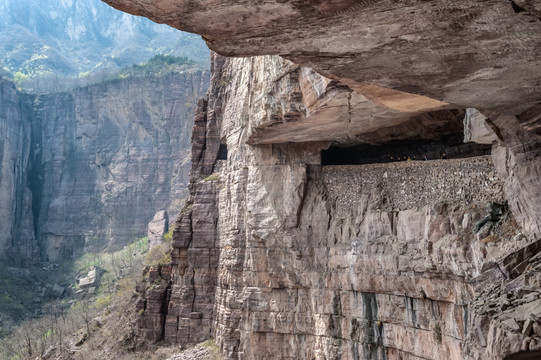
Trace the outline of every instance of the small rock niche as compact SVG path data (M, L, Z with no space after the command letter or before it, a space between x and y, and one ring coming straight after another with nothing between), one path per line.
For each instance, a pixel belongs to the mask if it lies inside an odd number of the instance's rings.
M227 145L222 143L219 148L218 153L217 160L227 160L228 156L228 152Z

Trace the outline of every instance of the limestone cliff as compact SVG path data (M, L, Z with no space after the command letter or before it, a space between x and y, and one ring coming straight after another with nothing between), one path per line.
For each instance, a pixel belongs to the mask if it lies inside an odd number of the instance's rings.
M538 244L531 212L509 211L505 204L508 199L513 209L523 209L530 200L526 194L514 197L511 177L499 168L501 150L511 157L521 156L503 140L494 141L493 158L488 157L344 166L321 166L321 153L332 141L266 144L267 135L274 140L280 131L261 131L264 122L309 118L314 115L332 123L344 113L327 111L328 101L350 91L334 87L333 83L310 71L276 57L230 59L213 58L213 80L207 101L201 101L193 130L192 146L193 162L189 201L176 223L173 245L173 267L152 268L140 305L139 335L148 339L189 344L214 336L224 354L233 359L304 358L331 359L496 359L525 347L536 348L541 344L530 328L521 333L531 314L539 316ZM398 133L397 138L422 138L428 127L438 134L436 123L453 124L452 117L464 114L430 112L422 114L424 127L404 126L412 131ZM377 126L368 133L381 140L390 135ZM227 148L227 159L219 154L220 143ZM401 123L418 122L418 115L412 115ZM524 164L507 163L507 168L523 169ZM492 131L494 140L506 135ZM336 143L344 144L343 137L337 136ZM521 228L516 222L534 226Z
M113 80L67 92L41 95L32 97L16 93L12 85L2 84L2 118L7 130L2 134L5 145L2 186L7 188L1 193L12 206L3 208L5 219L2 223L3 242L0 253L5 256L17 250L20 254L9 258L28 262L41 260L55 262L86 250L99 250L105 247L118 248L147 232L147 225L157 210L178 209L186 194L189 166L189 137L196 100L208 87L208 73L203 71L187 71L159 76L133 77Z
M26 265L38 260L39 250L37 246L33 221L32 194L27 182L31 170L30 163L32 142L31 129L33 124L29 121L32 111L30 99L16 91L14 84L3 78L0 79L0 197L2 205L0 209L0 257L4 257L14 259L16 264Z
M37 229L44 253L52 260L71 253L78 248L100 248L104 245L119 247L146 233L147 225L156 211L167 209L176 198L178 202L185 196L189 166L188 149L192 117L195 99L206 90L208 78L205 72L187 72L182 74L109 81L98 85L77 89L73 92L40 96L35 99L36 114L42 127L35 160L42 167L43 175L40 191L41 206Z
M192 170L191 199L177 223L173 253L174 267L164 271L162 295L148 286L141 325L142 333L186 344L213 333L224 354L231 358L406 359L498 359L515 351L540 348L539 264L541 163L540 115L540 7L531 1L263 1L259 2L163 0L157 5L151 1L104 0L115 7L203 35L210 47L224 55L280 55L294 63L273 56L217 61L215 81L197 119L192 146L197 157ZM447 131L455 133L458 113L466 108L480 109L476 129L467 126L467 138L492 144L492 159L483 159L342 168L322 166L320 155L329 147L390 144L396 141L433 140L442 144ZM227 147L227 162L219 161L218 141ZM213 171L219 172L220 182L207 177Z
M541 214L541 202L533 200L524 194L538 193L541 181L537 175L540 163L532 160L539 153L539 135L540 67L539 58L541 22L539 5L529 1L446 1L434 3L414 0L405 3L394 1L264 1L256 4L226 0L206 1L163 0L158 7L147 1L103 0L114 7L202 35L211 49L225 55L256 55L277 54L314 69L332 79L323 81L326 89L341 88L342 92L322 102L341 112L341 116L298 116L296 111L283 106L288 95L279 101L282 110L277 117L255 122L256 126L265 125L267 132L282 135L278 137L252 135L254 143L266 142L340 140L359 136L386 127L394 127L416 115L449 108L479 108L489 115L507 149L513 149L513 154L500 153L498 169L509 174L506 187L513 195L509 199L521 199L523 208L519 210L513 201L513 209L525 215L518 219L531 236L540 236L539 222L530 214ZM322 86L313 84L316 95Z

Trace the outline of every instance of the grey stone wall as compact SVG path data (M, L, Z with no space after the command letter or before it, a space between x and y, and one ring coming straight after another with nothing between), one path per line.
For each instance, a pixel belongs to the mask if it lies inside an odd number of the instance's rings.
M61 93L32 96L19 93L9 81L0 81L0 198L3 204L0 210L0 255L17 264L45 261L58 262L79 252L120 247L137 237L146 235L148 223L156 211L169 209L174 212L180 210L182 199L186 197L190 160L189 142L197 99L205 93L209 83L209 73L202 71L187 71L163 75L118 79Z
M101 250L105 247L118 248L147 233L147 225L157 210L165 210L175 201L186 197L189 166L189 141L196 100L205 92L208 85L208 72L195 71L159 76L114 80L65 93L40 96L35 100L36 116L42 127L35 162L42 165L41 206L37 223L37 232L44 258L54 261L83 249Z
M370 205L374 210L387 211L413 209L440 202L452 203L465 205L477 202L498 201L504 201L503 182L496 173L490 156L468 158L422 161L409 161L364 165L324 166L322 171L325 184L331 199L335 202L339 214L349 213L353 205L361 200L361 196L373 193L373 201Z
M31 103L27 97L17 92L14 85L10 81L0 78L0 227L0 261L8 260L13 263L21 265L30 263L36 260L39 253L35 239L34 232L32 209L32 194L27 183L27 178L30 168L31 145L32 141L31 134Z

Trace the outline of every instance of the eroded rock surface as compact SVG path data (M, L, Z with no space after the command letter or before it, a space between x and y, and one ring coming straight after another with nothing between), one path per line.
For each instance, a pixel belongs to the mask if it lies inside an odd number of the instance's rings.
M30 121L32 114L31 102L29 98L17 92L13 83L0 76L0 203L0 262L9 259L16 265L30 265L39 259L39 249L35 237L33 220L32 193L27 180L31 169L32 125Z
M505 323L511 316L503 316L482 306L493 289L525 289L525 278L532 287L539 286L537 277L524 274L538 250L534 228L519 225L531 223L529 217L514 209L536 205L522 197L509 199L509 189L525 178L519 171L526 164L507 164L516 174L512 176L494 166L491 157L421 161L353 166L321 166L320 152L329 146L329 141L280 144L249 144L261 120L283 115L281 103L291 88L277 85L297 81L295 72L282 76L290 64L274 57L232 59L214 58L213 83L207 100L200 102L192 142L193 162L190 199L175 226L171 288L160 340L188 345L214 336L223 354L231 359L300 358L333 359L497 359L522 347L521 329L510 329ZM535 293L522 303L510 301L507 307L521 327L525 319L522 304L535 307ZM510 135L498 129L498 118L491 116L492 130L499 142L495 147L516 154L502 138ZM227 161L217 160L219 143L227 145ZM289 107L299 106L307 95L301 95ZM529 344L538 344L532 329ZM159 296L168 299L165 287ZM309 86L298 94L310 94ZM510 200L511 214L505 203Z
M198 275L216 284L211 326L222 352L231 359L300 358L337 359L498 359L521 349L536 349L539 342L538 297L537 257L541 233L539 201L541 154L539 103L541 94L539 6L531 1L330 1L196 2L165 0L157 4L149 1L104 0L118 8L203 35L211 48L225 55L279 55L315 71L270 56L221 61L214 88L226 91L211 91L200 118L213 118L212 125L196 126L198 157L192 170L191 201L177 224L176 262L173 272L186 295L196 293ZM461 160L352 168L321 168L320 151L332 145L381 144L396 138L423 138L424 134L438 133L437 125L456 108L479 108L479 113L466 119L467 139L493 145L492 159ZM214 171L215 151L205 152L203 133L216 148L218 139L228 147L228 157L219 175L222 186L204 184L203 177ZM199 238L207 250L218 244L219 262L210 256L208 272L195 257L184 256L199 247ZM189 326L194 333L206 333L209 323L183 322L177 314L177 326L165 329L165 337ZM198 307L191 295L168 307L168 313ZM195 209L203 209L217 221L194 222Z
M449 1L429 2L417 0L402 2L390 0L382 1L266 1L260 2L221 0L205 1L164 0L157 3L147 0L103 0L121 10L147 17L183 30L197 33L203 36L211 49L228 56L277 54L309 67L334 79L338 79L369 99L404 109L432 107L432 102L410 95L419 94L441 101L462 106L496 110L517 115L535 106L540 99L540 62L538 54L541 43L538 35L541 30L538 5L533 1Z
M475 109L466 109L466 114L464 120L464 142L474 142L480 144L492 144L493 142L498 140L498 137L489 123L486 116L479 111Z
M136 77L114 80L66 92L32 96L16 92L12 83L2 80L0 98L0 120L4 130L0 136L1 180L0 194L5 204L0 211L0 256L19 264L30 264L40 261L57 263L85 250L99 251L105 248L118 248L147 233L147 225L157 210L170 208L177 212L182 205L182 199L186 197L189 168L189 140L196 99L207 90L209 77L207 72L194 70L157 76Z
M42 135L36 140L40 146L36 153L36 162L41 163L43 175L40 214L37 222L38 236L43 245L45 255L52 261L61 256L69 255L78 247L99 249L105 245L115 249L134 240L134 236L146 234L148 224L156 210L165 209L174 201L184 198L188 168L188 148L191 124L193 110L191 101L206 89L207 74L200 72L186 72L181 74L170 74L165 76L116 80L75 90L71 93L43 95L36 99L37 116L42 127Z
M148 234L149 248L151 248L158 244L162 243L164 239L164 235L168 230L169 224L169 220L167 212L168 211L162 210L155 214L153 219L149 222L148 227Z

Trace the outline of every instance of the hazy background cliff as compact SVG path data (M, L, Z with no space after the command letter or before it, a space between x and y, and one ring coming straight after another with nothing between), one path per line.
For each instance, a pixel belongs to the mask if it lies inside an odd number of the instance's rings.
M209 83L208 50L200 36L175 31L146 19L130 16L110 8L98 0L86 2L70 1L24 1L3 1L0 10L0 198L0 271L4 274L0 280L0 337L4 336L22 321L48 313L43 304L61 298L63 310L74 304L66 301L77 289L78 266L72 265L90 252L100 254L121 249L147 234L147 225L158 210L169 210L173 218L186 197L190 161L189 142L196 101L205 93Z
M0 77L0 198L2 202L0 209L0 251L2 259L6 259L30 261L36 260L38 255L33 224L32 207L32 194L28 186L30 166L32 135L32 124L31 119L33 112L30 99L16 91L14 84Z
M35 100L36 115L42 131L35 139L34 165L42 170L43 180L33 189L38 197L35 202L40 208L37 223L37 236L46 259L58 261L62 257L71 255L74 249L102 249L104 245L117 248L146 233L148 223L156 211L168 209L185 197L189 165L189 140L195 100L205 92L208 85L208 73L201 71L173 73L160 77L145 77L111 81L61 94L38 96Z
M33 96L17 93L9 82L2 81L2 120L6 129L3 133L2 195L11 206L4 208L2 255L12 254L9 258L13 263L27 263L38 260L58 262L89 249L117 248L146 233L147 225L156 211L178 208L181 201L185 196L189 165L189 141L195 100L205 92L208 85L208 71L188 70L157 76L128 77L61 93Z
M208 50L199 36L180 32L142 17L135 17L115 10L98 0L83 2L70 0L55 2L22 0L18 1L7 0L0 3L0 60L1 74L0 113L3 129L1 136L1 194L3 200L0 242L0 256L15 264L26 264L49 260L54 261L73 254L75 248L82 254L84 248L96 249L111 245L119 246L146 232L146 224L157 209L161 210L181 201L187 177L188 147L194 104L208 87Z

